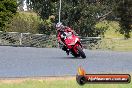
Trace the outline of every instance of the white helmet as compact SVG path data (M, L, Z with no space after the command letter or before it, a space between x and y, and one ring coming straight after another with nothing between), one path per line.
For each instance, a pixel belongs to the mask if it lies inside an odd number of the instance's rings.
M62 23L60 22L56 24L56 28L57 30L61 30L63 27Z

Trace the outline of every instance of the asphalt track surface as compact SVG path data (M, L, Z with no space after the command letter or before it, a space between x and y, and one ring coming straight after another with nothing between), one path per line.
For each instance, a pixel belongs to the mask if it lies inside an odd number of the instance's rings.
M76 75L78 66L82 66L86 71L86 72L91 74L94 73L131 73L132 71L132 52L124 52L106 51L102 51L96 50L98 51L90 50L85 50L85 52L87 57L86 59L76 58L75 58L70 55L71 56L67 56L66 53L59 49L53 48L40 48L22 47L14 47L4 46L0 46L0 77L20 77L47 76L59 76L72 75Z

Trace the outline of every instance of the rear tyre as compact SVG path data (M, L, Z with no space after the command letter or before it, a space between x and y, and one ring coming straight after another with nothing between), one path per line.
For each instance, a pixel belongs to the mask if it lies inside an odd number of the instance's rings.
M79 45L77 48L79 53L82 58L86 58L86 56L82 49L81 47L80 49Z

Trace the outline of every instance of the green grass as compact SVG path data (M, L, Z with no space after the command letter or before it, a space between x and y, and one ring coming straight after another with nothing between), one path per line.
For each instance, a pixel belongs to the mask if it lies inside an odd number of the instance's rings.
M126 84L86 84L82 86L81 86L78 84L77 83L75 79L67 80L68 79L64 80L66 79L61 80L63 79L59 80L43 80L45 79L41 80L37 79L38 80L33 80L29 79L31 80L26 80L21 82L17 82L9 83L0 82L0 88L132 88L132 83Z
M106 29L104 35L104 37L102 39L100 45L99 43L99 48L104 50L108 50L121 51L132 51L132 38L131 39L129 39L125 40L123 35L118 32L120 31L118 31L120 28L119 23L115 21L103 21L99 23L95 26L98 28L101 28L102 27ZM130 32L131 38L132 36L132 32L131 34Z
M99 48L102 49L104 49L116 51L132 51L132 39L125 40L121 39L123 40L113 39L102 39L100 45L99 43Z

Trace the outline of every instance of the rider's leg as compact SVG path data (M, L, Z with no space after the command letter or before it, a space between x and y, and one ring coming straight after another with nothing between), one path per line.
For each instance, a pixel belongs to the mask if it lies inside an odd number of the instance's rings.
M69 55L69 51L65 45L64 47L63 45L62 50L66 51L67 55Z

